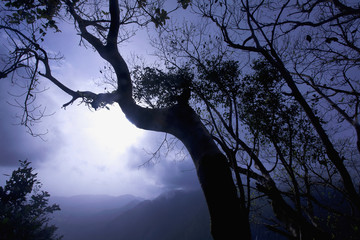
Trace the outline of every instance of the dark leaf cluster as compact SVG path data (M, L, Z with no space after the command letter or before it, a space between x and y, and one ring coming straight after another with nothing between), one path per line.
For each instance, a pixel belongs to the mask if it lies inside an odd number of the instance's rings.
M26 240L43 240L62 239L55 234L57 227L48 223L50 219L48 215L60 210L60 208L57 204L49 205L48 201L49 201L50 194L45 191L40 191L41 185L37 178L37 173L33 173L34 169L28 165L31 163L27 161L20 161L21 166L16 170L14 170L9 180L7 180L5 186L0 188L0 239L3 240L19 239Z
M132 73L134 77L134 96L136 100L149 106L153 108L158 108L169 107L173 105L178 103L184 99L181 98L188 98L184 100L187 101L190 96L184 96L185 92L189 94L189 90L193 77L193 75L186 68L177 70L173 69L170 69L166 72L157 68L153 68L147 67L143 69L136 67Z
M201 97L203 99L210 102L216 106L228 106L230 103L229 98L233 98L238 94L240 90L240 86L239 82L240 72L238 62L231 60L227 61L223 61L214 58L206 61L204 65L198 65L198 81L196 81L196 86L197 92Z
M54 18L59 11L61 6L61 1L59 0L4 0L4 10L7 11L6 17L7 22L13 24L21 24L19 23L31 24L38 20L44 20L41 31L44 32L48 28L52 28L59 32L58 27L54 19Z
M291 161L296 160L299 165L306 165L314 163L318 161L325 162L327 161L324 150L318 137L314 135L314 131L309 121L305 118L302 110L294 98L285 92L284 87L284 81L278 71L265 61L259 60L254 62L252 68L255 73L245 76L241 81L241 91L238 96L239 107L238 105L240 119L246 124L252 133L256 136L264 143L270 142L278 147L277 151L280 151L282 155Z
M239 102L244 103L239 106L241 109L241 117L253 131L257 131L261 132L267 136L278 136L282 134L288 124L296 116L299 109L292 99L285 99L281 89L284 82L277 71L267 63L262 61L255 61L252 67L255 72L254 74L245 76L240 83L242 91L239 95Z
M155 25L157 29L160 25L161 26L165 25L166 20L170 19L166 10L158 8L156 10L155 8L155 12L154 16L152 16L151 20Z
M187 7L191 4L191 0L178 0L178 3L180 3L183 9L187 9Z

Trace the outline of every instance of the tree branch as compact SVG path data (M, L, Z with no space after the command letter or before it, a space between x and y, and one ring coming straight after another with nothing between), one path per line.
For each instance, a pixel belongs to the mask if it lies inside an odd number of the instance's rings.
M75 20L78 24L81 35L84 39L86 39L100 54L100 51L104 49L104 46L102 42L97 38L88 32L86 28L88 25L88 21L87 21L83 19L77 14L74 5L75 7L75 3L73 3L69 0L66 0L66 5L68 6L69 12L74 18Z
M111 16L111 20L109 32L107 38L107 48L111 48L113 51L117 50L117 40L119 32L120 22L120 13L118 0L109 0L109 11Z

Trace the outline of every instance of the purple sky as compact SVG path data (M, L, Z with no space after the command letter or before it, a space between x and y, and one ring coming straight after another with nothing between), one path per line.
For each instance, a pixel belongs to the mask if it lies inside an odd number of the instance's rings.
M91 111L84 105L73 104L64 110L60 107L71 98L46 79L41 79L41 88L50 88L46 91L38 95L38 102L47 108L47 113L54 115L45 118L38 124L33 127L34 131L43 132L48 131L43 140L29 135L24 127L15 125L19 121L14 117L22 111L6 103L15 101L9 93L17 93L20 89L15 86L11 86L9 79L1 79L0 84L0 154L0 184L4 184L5 174L10 174L12 170L19 166L18 160L27 159L33 163L45 190L49 191L51 195L106 194L113 195L132 194L144 197L153 197L165 190L176 188L198 188L198 184L194 167L188 155L176 148L168 154L155 161L157 164L149 164L139 167L151 157L151 153L156 151L164 138L164 134L145 131L136 128L126 119L117 105L111 106L109 110L103 109L96 111ZM100 69L104 66L104 62L92 49L79 46L79 38L75 33L72 26L62 26L62 32L55 35L50 34L46 41L46 49L51 52L60 52L65 58L58 63L53 65L53 74L61 81L74 90L88 90L96 92L103 92L104 86L97 86L97 82L101 81ZM119 49L126 59L130 59L131 54L137 54L149 61L151 52L144 37L144 33L141 33Z

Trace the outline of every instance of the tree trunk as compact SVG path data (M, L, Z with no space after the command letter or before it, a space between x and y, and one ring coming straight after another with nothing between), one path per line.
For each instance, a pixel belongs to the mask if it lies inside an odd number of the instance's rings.
M225 156L220 150L198 116L190 106L184 104L180 104L174 107L172 118L169 122L175 124L169 132L174 135L182 141L188 150L196 167L197 175L206 199L211 219L211 232L214 239L251 239L251 234L247 210L241 208L238 192L235 186L229 164Z
M204 156L199 162L199 167L197 168L197 172L201 186L205 195L211 218L211 232L214 239L251 239L251 235L249 221L247 211L246 209L241 209L240 204L230 171L227 165L225 156L221 154L210 154Z
M232 177L231 171L225 157L218 148L197 114L193 110L187 103L178 104L170 108L158 109L151 109L142 107L136 104L132 96L132 83L129 70L126 63L119 52L118 45L118 37L120 25L120 15L119 4L117 0L109 0L109 11L111 20L105 44L87 30L88 24L76 12L73 5L69 0L67 3L70 13L77 22L81 36L89 42L98 52L102 58L110 63L114 69L117 79L117 91L111 94L111 102L117 102L128 119L136 126L143 129L169 133L172 134L182 141L188 150L196 167L199 180L207 202L211 219L211 228L212 234L215 240L234 239L251 239L250 229L248 221L248 215L246 209L241 209L235 186ZM78 94L70 93L76 100ZM93 106L99 105L94 99Z
M130 121L140 128L151 130L161 131L169 133L180 139L189 152L196 168L198 178L205 196L211 219L211 231L212 235L215 240L234 239L251 239L251 235L247 209L242 209L240 203L237 190L235 186L229 164L224 154L220 151L218 147L194 110L188 104L178 104L170 108L155 110L156 116L153 115L154 113L153 109L145 109L128 102L126 103L119 101L123 111Z

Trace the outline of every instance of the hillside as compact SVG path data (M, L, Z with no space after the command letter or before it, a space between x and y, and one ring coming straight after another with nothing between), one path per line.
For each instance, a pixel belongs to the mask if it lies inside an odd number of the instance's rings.
M105 227L107 233L103 239L115 240L116 239L128 239L136 240L140 239L155 240L163 239L182 240L197 240L202 239L204 240L211 239L210 232L209 217L204 199L200 192L191 192L187 193L179 191L165 193L152 201L145 201L141 203L134 208L125 212L116 218Z
M136 206L140 202L144 200L130 195L126 195L115 197L104 195L78 195L80 196L66 197L52 197L52 202L59 204L61 208L61 211L54 213L54 219L51 221L59 228L57 233L64 235L64 240L75 240L88 239L87 236L102 231L103 227L110 221L118 216L123 212Z
M59 228L59 233L64 235L64 240L142 240L211 240L209 217L205 200L201 191L186 192L182 191L172 191L163 194L152 200L145 200L129 195L117 197L103 196L78 196L67 198L53 198L53 201L59 204L62 210L56 214L53 221ZM270 232L262 225L258 225L252 224L253 235L253 239L284 239L279 236Z
M125 239L130 240L145 239L149 240L154 239L195 239L211 239L210 234L209 218L205 202L201 192L193 192L187 193L179 191L174 191L161 195L153 200L145 200L129 195L116 197L97 195L86 195L71 197L53 197L52 201L58 203L62 210L54 215L53 221L59 228L59 233L64 235L64 240L78 240L87 239L91 240L116 239Z

